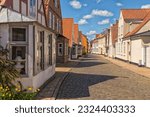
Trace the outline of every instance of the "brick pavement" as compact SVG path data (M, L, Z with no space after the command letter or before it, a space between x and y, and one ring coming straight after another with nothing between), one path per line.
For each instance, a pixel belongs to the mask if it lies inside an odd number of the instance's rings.
M150 68L142 67L140 67L136 65L125 62L117 59L113 59L108 57L105 57L101 55L100 57L101 57L108 60L114 64L115 64L122 67L127 69L131 71L146 77L150 78Z
M150 79L148 78L131 71L123 67L121 67L111 62L105 58L97 55L89 55L88 57L81 59L79 63L76 67L72 68L69 74L65 79L60 89L58 94L57 99L62 99L81 100L92 100L103 99L101 100L108 99L115 99L119 100L130 99L150 99L150 90L149 92L150 86Z
M64 64L57 64L56 71L56 72L53 78L49 80L42 86L40 91L36 97L35 98L35 99L40 100L55 100L56 97L59 89L64 79L69 73L69 71L70 71L72 67L76 66L78 63L78 61L77 60L74 60L70 61Z

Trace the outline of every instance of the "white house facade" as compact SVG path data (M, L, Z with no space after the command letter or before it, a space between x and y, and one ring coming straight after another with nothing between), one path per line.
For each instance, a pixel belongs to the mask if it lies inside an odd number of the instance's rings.
M9 58L16 63L16 67L20 72L21 78L17 78L22 83L24 88L31 87L35 89L39 88L41 85L55 74L55 69L56 57L55 46L56 34L47 26L46 17L44 9L44 1L42 0L14 0L12 1L2 0L0 8L0 35L1 45L9 50Z

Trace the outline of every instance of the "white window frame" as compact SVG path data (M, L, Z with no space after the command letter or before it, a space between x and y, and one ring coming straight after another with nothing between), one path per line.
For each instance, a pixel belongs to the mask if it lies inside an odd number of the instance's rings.
M48 65L52 66L50 65L52 65L52 44L53 34L49 34L48 37ZM50 53L50 54L49 55L49 53Z
M58 8L58 0L54 0L55 7Z
M63 47L64 46L63 43L62 43L58 43L58 56L63 56ZM59 52L59 49L62 49L62 53ZM60 45L60 44L63 46L61 48Z
M26 48L25 59L22 60L22 62L25 62L25 74L20 75L23 77L24 77L28 75L28 42L27 44L28 40L27 41L28 37L27 39L28 35L28 32L27 34L28 30L27 27L13 26L11 26L10 29L10 57L9 55L10 59L11 60L15 62L16 62L16 60L12 60L12 53L13 55L12 51L12 47L15 47L20 46L21 47L22 46ZM14 28L21 28L26 29L26 37L25 41L13 41L12 38L12 29Z
M35 12L35 16L31 15L31 11L30 7L31 5L30 4L31 0L29 0L29 2L27 3L29 3L28 7L29 9L28 13L30 17L35 18L36 18L37 12L37 0L35 0L35 8L32 8L32 13ZM32 2L33 2L33 1L32 0ZM36 11L33 11L34 10Z
M53 13L53 30L55 30L55 15Z
M44 34L46 33L44 31L38 31L38 40L37 40L37 53L39 54L37 56L38 56L38 60L37 60L37 71L42 71L45 70L45 65L44 65L44 62L45 60L44 60L44 57L43 58L40 57L42 56L41 54L44 54L44 52L45 50L44 50L44 42L43 41L44 41L44 39L42 40L42 43L40 38L40 34L44 32ZM43 47L43 53L40 52L40 48ZM43 63L42 64L43 66L41 66L41 61L40 60L42 59L43 60ZM45 36L45 35L42 35ZM44 38L44 37L43 37Z
M52 13L53 12L49 11L49 27L52 28L52 19L53 21L52 17Z

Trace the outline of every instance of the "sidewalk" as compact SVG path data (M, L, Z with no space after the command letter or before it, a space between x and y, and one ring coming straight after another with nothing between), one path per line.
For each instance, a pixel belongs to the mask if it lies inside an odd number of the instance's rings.
M108 57L105 57L101 55L101 57L105 58L106 59L114 64L115 64L119 66L127 69L133 72L146 77L150 78L150 69L148 68L143 67L139 67L136 65L128 63L122 61L117 59L113 59Z
M65 78L69 73L69 72L72 68L73 67L77 65L78 63L78 61L70 61L64 64L57 64L56 71L56 72L54 76L53 80L51 80L47 81L42 87L44 88L41 88L41 90L36 97L37 100L55 100L57 96L57 94L61 85Z

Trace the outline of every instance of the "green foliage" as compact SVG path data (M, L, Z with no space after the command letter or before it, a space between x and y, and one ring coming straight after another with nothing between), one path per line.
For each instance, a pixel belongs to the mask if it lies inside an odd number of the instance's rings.
M8 51L7 51L3 49L1 50L0 51L0 100L29 100L33 99L37 92L38 91L31 91L32 89L33 88L28 88L28 90L22 90L22 86L20 82L18 82L16 83L15 79L20 77L18 76L20 76L18 71L15 68L15 63L7 59L7 55ZM26 91L30 91L31 93L30 93Z
M14 79L19 77L19 74L17 70L15 69L14 65L15 65L13 61L12 63L12 61L1 58L0 59L0 85L2 85L2 87L10 87L8 88L13 87L14 87L14 84L11 82L16 80Z
M27 93L26 91L22 91L18 88L14 87L8 88L9 87L2 88L4 87L0 86L0 100L32 100L34 98L37 93L37 91L29 93L30 92Z

